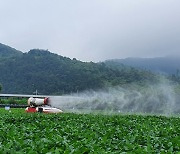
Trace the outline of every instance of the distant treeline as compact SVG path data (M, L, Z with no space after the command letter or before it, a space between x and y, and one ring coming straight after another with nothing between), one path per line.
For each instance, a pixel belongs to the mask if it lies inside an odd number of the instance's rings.
M27 99L25 98L21 99L9 98L8 99L0 98L0 104L6 104L10 105L8 104L15 105L15 104L22 105L27 105Z

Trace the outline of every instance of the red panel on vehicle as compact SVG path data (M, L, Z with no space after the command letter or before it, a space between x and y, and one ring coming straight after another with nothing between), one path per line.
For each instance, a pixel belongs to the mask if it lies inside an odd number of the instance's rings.
M36 109L37 108L29 107L28 108L26 111L27 112L37 112Z
M44 105L47 105L48 103L48 98L47 96L44 100Z

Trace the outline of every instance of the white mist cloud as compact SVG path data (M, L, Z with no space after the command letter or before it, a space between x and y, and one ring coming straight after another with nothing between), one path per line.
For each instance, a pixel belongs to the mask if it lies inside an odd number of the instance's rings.
M54 97L50 98L51 105L59 108L65 110L71 110L75 112L86 112L98 110L110 112L112 111L124 113L128 112L133 113L147 113L164 114L168 115L180 112L180 106L178 100L176 100L176 95L174 91L174 85L171 85L168 81L164 81L160 83L155 85L147 85L144 87L140 87L137 85L127 85L127 87L121 87L109 88L105 90L93 91L88 91L78 94L70 95L72 96Z

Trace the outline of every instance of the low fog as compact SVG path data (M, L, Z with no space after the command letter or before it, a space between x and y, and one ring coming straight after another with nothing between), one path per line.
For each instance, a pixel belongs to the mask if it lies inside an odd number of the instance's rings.
M74 94L64 97L58 96L50 98L50 104L53 106L65 110L63 111L80 112L103 111L107 111L107 113L112 113L116 112L121 113L140 113L157 114L170 115L180 113L180 97L175 92L175 85L172 85L167 81L154 85L148 85L141 87L135 84L131 85L127 85L126 87L120 87L108 88L104 90L92 91L86 91L78 94Z

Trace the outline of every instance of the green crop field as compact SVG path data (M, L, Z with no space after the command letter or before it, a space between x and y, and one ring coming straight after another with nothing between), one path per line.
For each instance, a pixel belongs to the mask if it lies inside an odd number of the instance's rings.
M68 153L119 153L123 152L128 153L176 153L180 152L180 117L151 116L133 115L113 115L91 114L76 114L72 113L54 114L42 114L38 113L30 114L24 113L24 109L14 109L10 112L0 108L0 153L39 153Z

